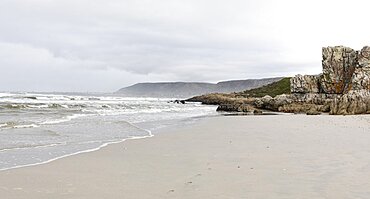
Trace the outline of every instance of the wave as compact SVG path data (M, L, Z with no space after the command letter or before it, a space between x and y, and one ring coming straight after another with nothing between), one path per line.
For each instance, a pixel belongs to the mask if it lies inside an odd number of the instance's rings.
M130 98L111 96L67 95L19 93L12 95L0 95L0 109L5 106L9 106L11 110L0 110L0 130L5 144L0 152L5 155L0 161L0 170L43 164L62 158L74 155L98 150L110 144L122 142L129 139L140 139L154 136L152 132L138 126L142 126L153 130L173 124L178 120L190 117L208 114L216 109L191 103L182 105L167 103L168 99L148 98ZM38 129L3 130L7 128L38 128Z
M78 118L93 115L91 114L72 114L74 115L67 116L63 118L54 120L46 121L40 123L40 125L44 125L57 124L65 122L72 121L73 119L77 119Z
M62 143L56 143L44 145L27 145L19 147L8 148L0 149L0 152L10 151L17 150L21 150L33 148L33 149L42 148L53 147L58 146L65 145L68 143L64 142Z
M27 105L25 104L2 104L1 106L0 104L0 108L5 109L20 109L27 108Z
M5 123L0 123L0 129L3 127L5 127L9 124Z
M0 124L0 130L2 129L6 130L4 129L13 129L28 128L35 128L40 127L39 125L35 124L18 124L15 122L8 122Z
M15 95L16 94L8 93L0 93L0 98L10 97Z
M39 125L33 124L28 124L24 125L18 125L12 127L14 128L35 128L39 127Z

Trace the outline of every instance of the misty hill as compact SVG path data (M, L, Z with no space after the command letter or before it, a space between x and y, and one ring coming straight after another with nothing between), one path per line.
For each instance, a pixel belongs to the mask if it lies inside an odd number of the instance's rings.
M257 88L283 79L280 77L276 78L252 79L242 80L224 81L216 84L208 83L186 82L175 82L153 83L140 83L127 87L120 89L116 93L121 95L133 97L163 97L180 98L184 98L211 93L224 93L239 92L250 89Z

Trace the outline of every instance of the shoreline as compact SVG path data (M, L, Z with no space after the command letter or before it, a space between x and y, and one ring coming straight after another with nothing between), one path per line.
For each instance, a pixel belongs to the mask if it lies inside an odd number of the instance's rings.
M147 136L138 136L127 138L125 138L121 140L113 141L105 143L95 148L79 151L54 158L44 161L41 162L22 165L6 168L0 168L0 172L10 170L36 166L50 163L57 160L81 154L93 152L100 150L110 145L115 144L119 144L126 141L140 139L144 139L154 137L152 130L145 129L134 124L131 123L129 124L137 128L148 132L150 134ZM190 121L195 123L196 119L200 119L200 120L209 118L214 117L228 117L233 116L231 117L242 116L256 116L252 114L226 113L224 113L226 114L205 116L193 118L189 118L182 120L188 122ZM160 128L159 130L157 129L155 130L160 132L162 131L166 131L166 129L171 129L175 128L172 126L181 126L179 125L175 125L173 124L168 126ZM275 113L274 111L274 114L261 114L264 115L283 115L285 114L277 112Z
M190 125L165 129L150 139L136 139L110 145L94 152L80 154L56 160L47 164L8 170L0 172L0 195L6 198L28 198L32 199L49 198L131 198L135 199L158 198L313 198L365 198L370 195L368 190L370 169L367 165L370 161L368 141L370 126L370 115L338 117L340 116L281 115L269 116L246 116L210 117L199 120Z
M130 125L134 126L134 127L147 132L150 135L144 136L137 136L125 138L121 140L107 142L95 148L79 151L69 154L64 155L41 162L28 164L22 165L6 168L0 168L0 175L2 171L6 171L10 170L23 168L36 166L50 163L57 160L70 157L71 156L73 156L86 153L94 152L102 149L110 145L114 144L118 144L126 141L129 140L143 139L153 137L152 131L147 129L142 128L134 124L130 123Z
M40 162L22 165L6 168L0 168L0 175L2 171L6 171L10 170L36 166L50 163L57 160L70 157L71 156L98 151L110 145L114 144L118 144L127 141L131 140L144 139L154 137L153 131L160 131L158 132L164 131L167 129L175 128L173 127L177 126L178 127L182 125L176 124L170 124L167 126L152 130L146 129L137 125L134 123L128 123L132 126L136 128L147 132L150 135L144 136L137 136L125 138L121 140L107 142L97 147L80 151L79 151L69 154L64 155L44 161ZM196 122L196 120L208 118L211 117L220 116L222 115L207 115L209 116L205 116L186 118L185 118L179 121L182 122L187 122L191 124L191 123Z
M17 166L8 168L0 169L0 175L2 171L7 171L11 170L24 168L29 167L37 166L47 164L61 159L66 158L77 155L93 152L100 150L113 144L117 144L130 140L143 139L153 137L153 135L149 135L147 136L139 136L130 138L126 138L120 141L110 142L105 143L101 145L98 147L91 149L89 149L65 155L50 159L50 160L45 161L37 163L22 165Z

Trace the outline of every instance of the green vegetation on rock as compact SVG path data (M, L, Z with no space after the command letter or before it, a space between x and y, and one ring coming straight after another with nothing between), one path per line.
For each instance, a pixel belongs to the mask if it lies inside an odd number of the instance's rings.
M290 94L290 77L286 77L276 82L257 88L248 90L241 92L236 92L228 94L220 93L215 93L198 96L196 96L192 98L185 100L188 101L201 102L205 104L215 105L224 104L230 103L230 101L240 100L242 99L246 100L254 98L259 98L268 95L272 97L283 94Z
M279 81L257 88L244 91L245 92L236 93L238 97L263 97L267 95L274 97L278 95L285 94L290 94L290 77L285 77L287 78L284 78Z

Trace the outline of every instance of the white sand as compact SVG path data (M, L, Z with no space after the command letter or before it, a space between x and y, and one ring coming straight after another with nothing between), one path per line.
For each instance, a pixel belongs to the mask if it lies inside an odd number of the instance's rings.
M205 119L192 126L181 129L169 129L152 138L128 141L110 146L98 151L69 157L42 165L0 172L0 199L22 198L35 199L83 198L96 199L116 198L121 199L158 199L175 198L194 199L235 198L258 199L306 199L331 198L336 199L347 198L370 198L370 116L326 116L281 115L277 116L259 116L219 117Z

